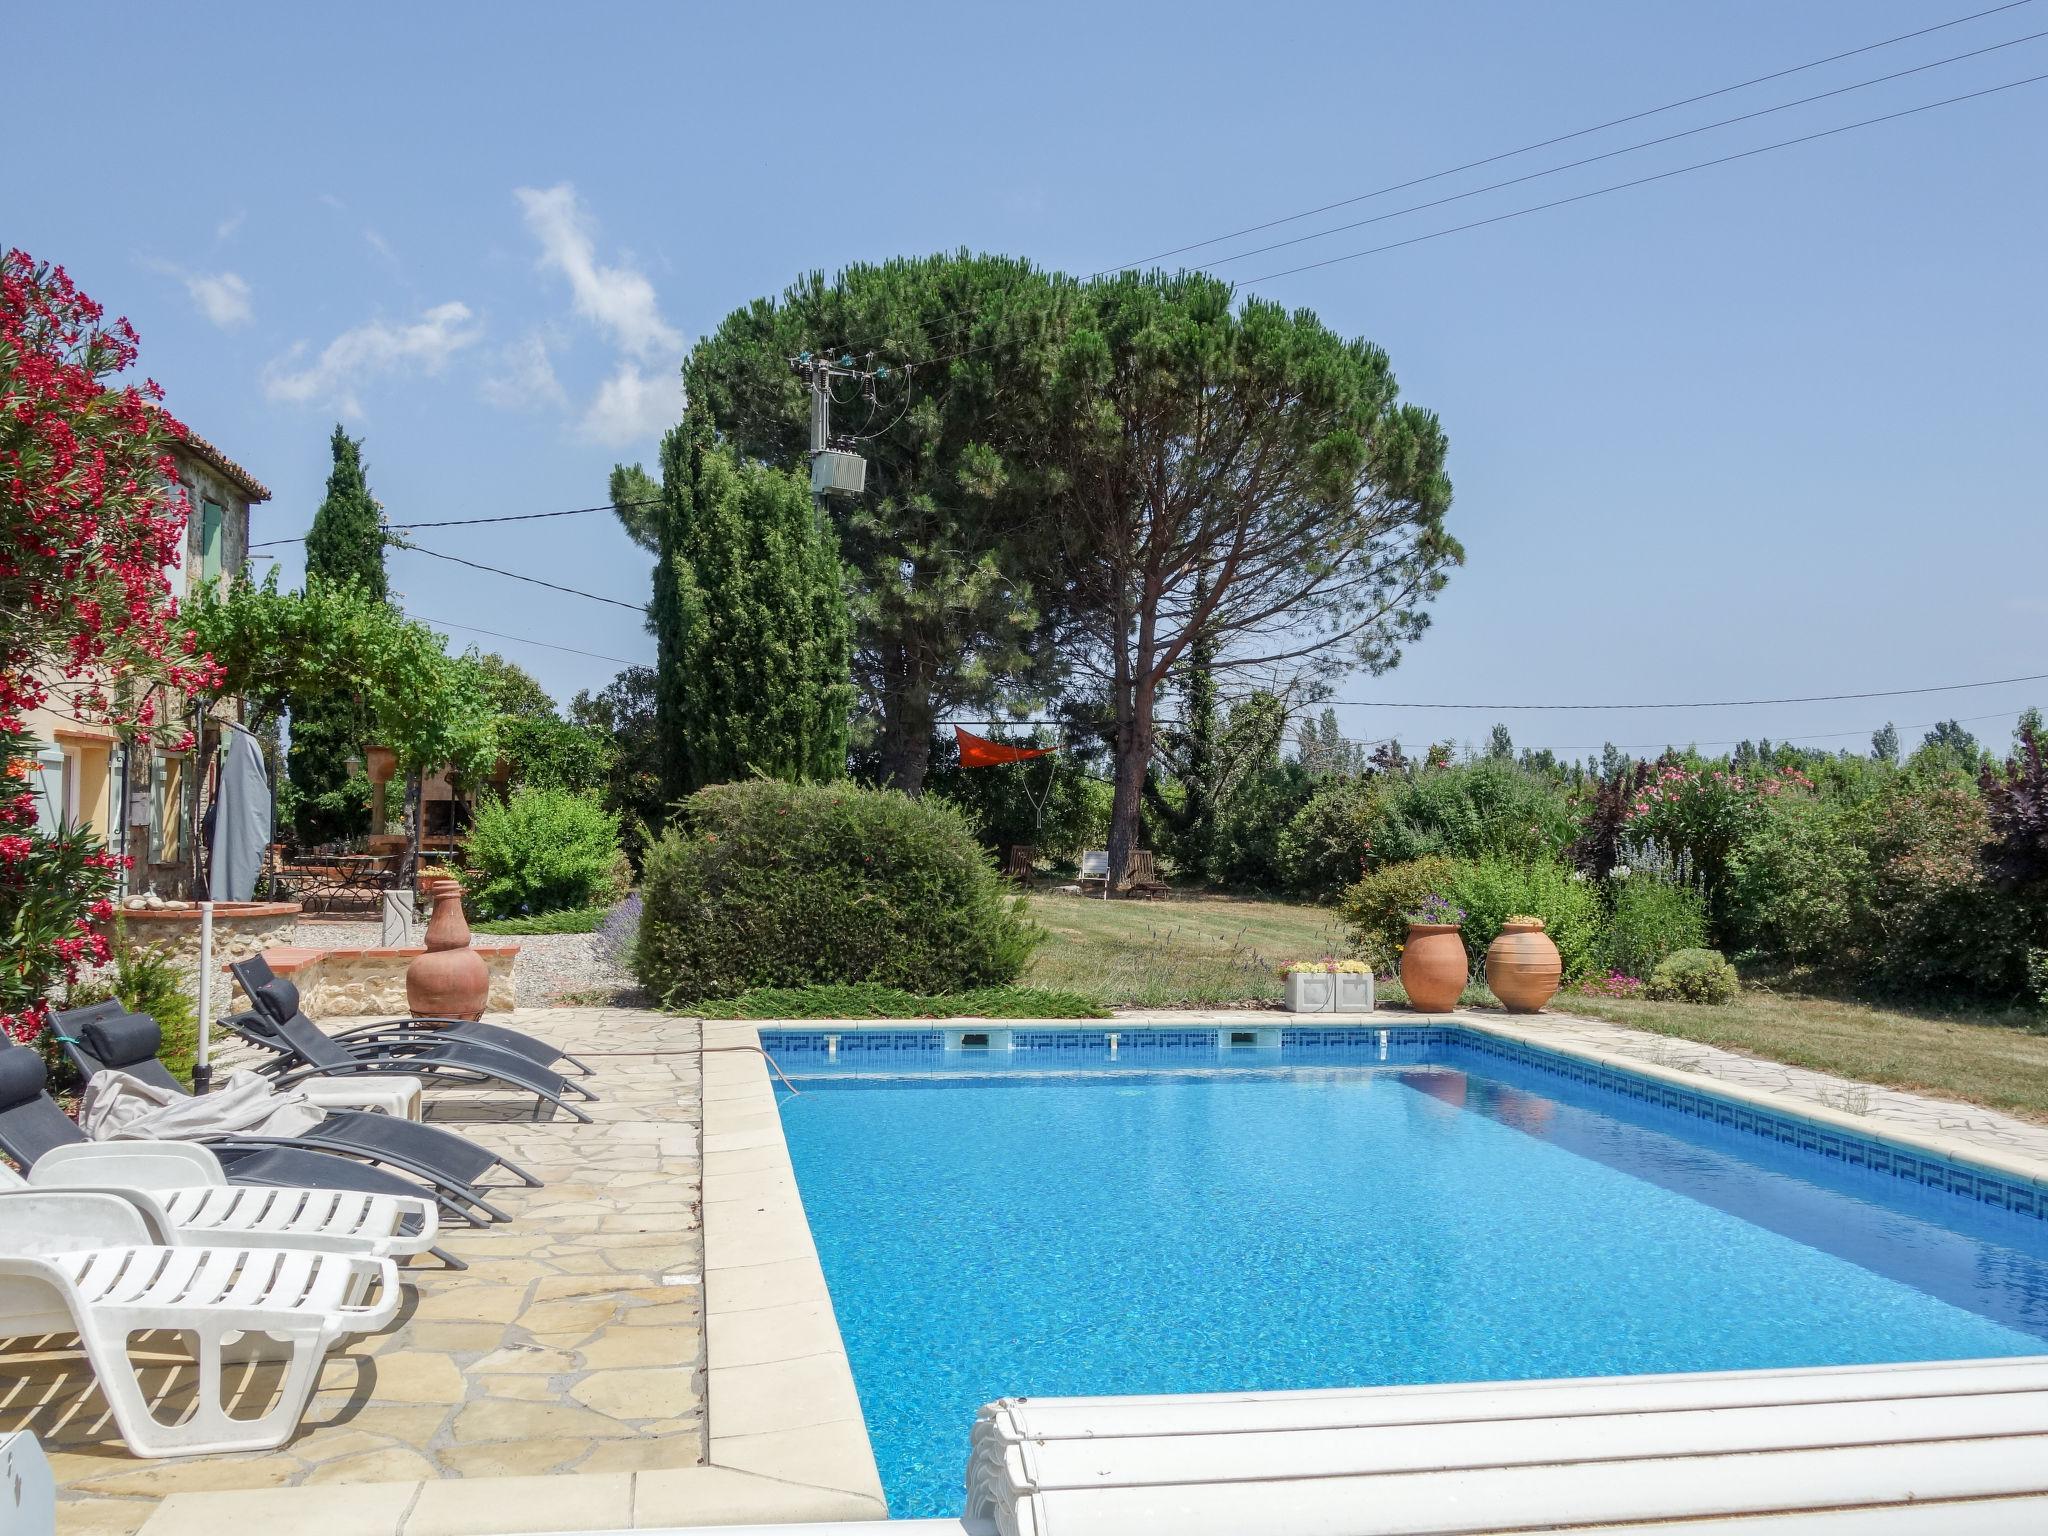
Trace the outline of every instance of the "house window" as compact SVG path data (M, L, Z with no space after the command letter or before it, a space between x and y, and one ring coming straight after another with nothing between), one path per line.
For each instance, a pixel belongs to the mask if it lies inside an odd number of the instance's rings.
M200 544L200 575L202 582L211 584L217 581L223 570L225 510L221 504L207 498L201 505Z
M65 756L57 746L33 743L33 764L28 782L34 805L37 831L52 836L58 832L64 821L64 780Z

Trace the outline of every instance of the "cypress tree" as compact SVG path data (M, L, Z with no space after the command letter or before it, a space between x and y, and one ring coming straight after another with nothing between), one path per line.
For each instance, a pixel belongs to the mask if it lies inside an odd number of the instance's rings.
M355 582L381 601L388 597L381 514L369 490L361 457L362 440L350 438L338 424L331 438L332 465L323 501L316 513L305 542L307 581L339 585Z
M291 740L287 761L293 830L302 845L359 833L367 826L369 792L366 778L348 774L346 762L363 744L364 722L356 699L348 692L295 699L291 711ZM336 425L331 440L332 464L325 495L306 538L306 583L334 586L355 584L381 601L389 598L380 511L368 487L361 456L362 443Z
M790 781L815 782L843 777L851 730L851 627L835 540L813 507L806 482L796 474L741 460L715 440L708 422L694 410L665 439L659 555L653 611L660 654L656 707L665 794L673 800L707 785L762 774Z

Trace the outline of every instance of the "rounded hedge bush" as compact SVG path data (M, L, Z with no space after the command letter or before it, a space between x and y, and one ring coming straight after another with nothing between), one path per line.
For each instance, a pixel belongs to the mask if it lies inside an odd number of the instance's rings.
M643 871L643 909L635 955L638 978L657 998L673 1006L737 995L751 988L870 982L923 994L940 994L1015 981L1041 933L1022 917L1023 900L1010 898L962 812L948 804L843 784L807 786L765 780L707 787L683 802L663 837L649 849Z
M1656 964L1644 993L1650 999L1710 1005L1723 1005L1733 1002L1740 990L1735 966L1716 950L1704 948L1678 950Z
M522 787L505 799L487 798L479 804L464 849L471 872L464 882L473 915L483 919L508 919L583 908L617 899L617 874L621 863L618 816L605 811L594 796L557 789Z

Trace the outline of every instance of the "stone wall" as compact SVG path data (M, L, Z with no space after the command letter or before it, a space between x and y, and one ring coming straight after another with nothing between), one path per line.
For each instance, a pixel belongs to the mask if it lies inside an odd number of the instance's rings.
M304 1011L314 1019L400 1016L409 1012L404 975L412 960L425 953L423 946L397 948L333 948L272 947L265 952L273 971L296 984ZM471 947L485 962L491 980L486 1008L493 1013L517 1008L514 974L519 947L516 943L477 943ZM237 1006L247 1006L236 989Z
M234 1003L224 966L285 944L302 909L294 903L216 903L213 930L215 971L213 1001L215 1011L245 1004ZM200 914L196 906L121 909L117 920L131 945L164 948L187 977L187 992L196 998L200 943Z

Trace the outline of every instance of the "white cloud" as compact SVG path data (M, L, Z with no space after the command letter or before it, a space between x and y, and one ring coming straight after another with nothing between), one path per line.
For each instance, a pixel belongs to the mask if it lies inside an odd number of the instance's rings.
M246 219L246 210L239 210L221 221L216 227L215 238L217 242L224 242L230 239L240 230Z
M224 330L247 324L253 317L252 291L247 281L236 273L226 271L218 273L179 273L188 292L203 315L213 324Z
M575 312L609 333L620 349L644 361L680 353L683 339L661 316L652 282L630 264L606 266L597 261L593 223L572 185L564 183L548 189L516 188L529 230L542 247L542 266L560 271L569 281Z
M268 398L289 403L330 402L350 416L363 414L357 390L371 377L404 367L428 374L438 373L451 355L479 341L481 330L466 304L452 301L429 308L412 324L394 325L378 319L339 334L309 365L295 370L287 365L305 356L304 342L266 369L263 385Z
M375 228L366 228L363 232L364 239L373 251L393 266L400 265L395 249Z
M655 438L678 421L685 401L679 369L659 366L647 371L629 360L622 360L612 375L604 382L579 424L583 436L607 447L622 447Z
M548 339L534 331L495 352L492 370L485 376L481 388L486 401L508 410L535 410L547 406L567 408L567 396L554 371Z

